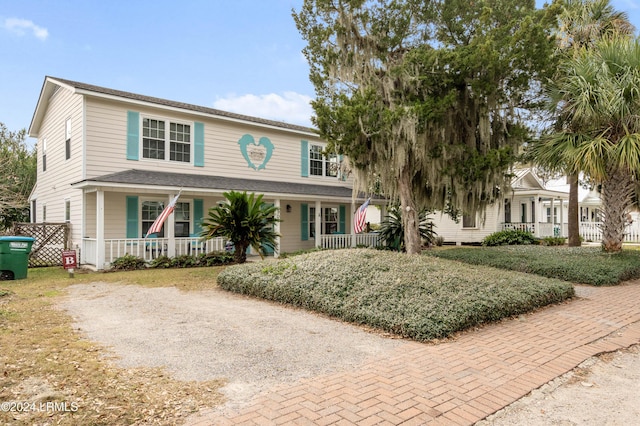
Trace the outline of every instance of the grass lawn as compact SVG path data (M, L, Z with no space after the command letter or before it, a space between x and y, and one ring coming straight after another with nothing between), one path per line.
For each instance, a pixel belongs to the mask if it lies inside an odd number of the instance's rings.
M330 315L348 321L369 326L421 341L445 337L477 325L530 311L548 304L560 302L575 295L571 283L527 274L498 270L482 266L466 265L429 256L409 256L399 253L366 249L315 252L267 263L230 266L218 275L218 284L225 289L298 306Z
M29 270L27 279L0 282L0 402L29 401L40 407L40 403L67 403L67 410L12 412L0 411L0 424L25 424L102 425L131 424L143 421L147 424L179 424L185 416L204 406L212 407L223 401L218 389L224 384L218 381L200 382L185 382L174 380L159 368L123 369L109 361L109 350L86 340L73 328L71 317L54 307L57 298L63 296L67 285L100 281L147 286L174 286L188 291L216 287L215 279L221 267L206 268L138 271L110 273L76 273L72 280L62 268L41 268Z
M634 250L626 249L617 254L606 254L598 247L578 247L572 248L561 246L516 245L515 246L481 247L461 247L429 250L427 254L438 258L461 261L468 264L481 265L522 272L578 283L600 286L605 285L614 285L623 281L640 277L640 250Z

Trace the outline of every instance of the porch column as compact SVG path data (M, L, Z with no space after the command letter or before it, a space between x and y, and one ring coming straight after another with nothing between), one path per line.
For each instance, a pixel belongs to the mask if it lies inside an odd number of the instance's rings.
M356 207L355 200L353 200L351 204L351 222L350 226L351 242L351 248L353 248L357 247L356 235L355 230L355 216L357 205Z
M380 206L380 223L382 223L383 222L386 215L386 204Z
M96 192L96 268L99 270L105 268L105 249L104 226L104 191L99 189Z
M277 198L274 202L274 205L277 209L275 213L275 217L278 221L275 222L274 226L274 230L277 235L275 239L276 245L274 248L274 258L278 258L281 250L280 246L281 242L280 232L281 228L279 220L281 219L281 210L280 212L281 204L281 200Z
M552 225L555 226L555 222L554 205L554 199L552 196L550 199L550 217Z
M322 220L322 215L321 202L316 200L315 205L315 246L318 248L320 248L322 244L321 240Z
M167 251L166 255L171 258L175 257L176 253L175 234L175 216L172 212L167 219L165 223L165 234L167 239L168 237ZM167 203L171 203L177 194L169 194Z
M539 204L540 197L535 196L537 197L534 197L534 207L533 205L534 210L532 213L532 220L534 227L534 235L536 238L540 238L540 228L539 223L542 223L541 218Z

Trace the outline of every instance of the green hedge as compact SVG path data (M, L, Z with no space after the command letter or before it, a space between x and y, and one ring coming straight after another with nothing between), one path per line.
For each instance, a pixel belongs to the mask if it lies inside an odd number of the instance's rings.
M529 273L551 278L556 278L567 281L598 286L605 285L614 285L623 281L640 277L640 251L632 250L625 250L617 254L608 254L596 247L572 247L516 246L508 247L454 248L446 250L430 250L429 255L452 260L456 260L471 264L489 266L516 271Z
M224 289L315 310L344 320L377 328L421 341L444 337L480 324L523 313L548 304L562 301L575 295L570 283L506 271L497 271L486 267L465 265L432 257L366 249L351 249L335 251L322 251L276 261L230 266L217 276L218 284Z

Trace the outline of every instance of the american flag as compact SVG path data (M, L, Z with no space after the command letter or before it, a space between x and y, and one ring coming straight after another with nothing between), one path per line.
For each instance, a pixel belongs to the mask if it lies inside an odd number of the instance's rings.
M354 232L359 233L363 231L366 227L366 211L370 201L370 197L360 206L356 212L354 220Z
M177 201L180 195L181 190L163 210L153 223L149 229L145 237L155 233L159 233L161 230L164 222L174 210Z

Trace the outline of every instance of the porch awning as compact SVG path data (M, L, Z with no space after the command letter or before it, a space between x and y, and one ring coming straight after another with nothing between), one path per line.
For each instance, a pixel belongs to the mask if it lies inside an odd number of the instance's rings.
M192 191L216 194L231 190L253 192L276 196L288 196L292 198L325 198L340 199L344 201L351 201L353 189L345 186L337 186L250 179L205 175L176 173L131 169L80 181L72 184L72 187L83 189L114 188L135 190L136 189L153 189L163 191L177 191L182 189L183 193ZM364 194L359 194L355 201L360 202L366 198Z

